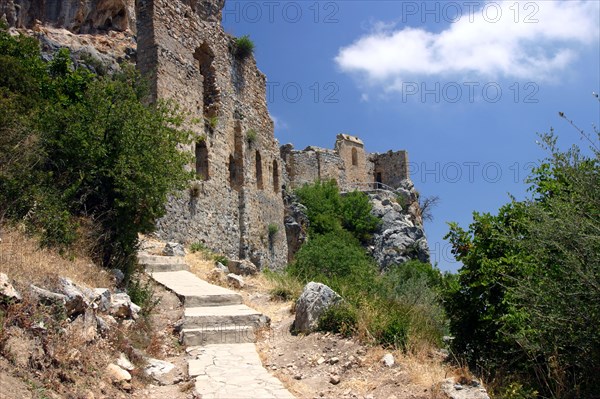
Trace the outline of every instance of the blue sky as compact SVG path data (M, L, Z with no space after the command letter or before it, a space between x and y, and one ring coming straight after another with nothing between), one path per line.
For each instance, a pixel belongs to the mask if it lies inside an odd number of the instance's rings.
M440 196L440 204L433 210L434 220L425 225L434 263L444 270L456 270L459 266L450 253L450 246L442 237L448 232L447 222L454 221L465 227L472 221L472 211L493 212L509 200L509 193L520 199L526 195L523 179L545 154L536 144L536 132L545 132L554 127L561 145L582 144L577 132L557 115L560 110L587 132L591 132L593 123L600 125L600 104L591 94L600 91L600 2L596 1L380 1L243 1L227 0L222 21L227 31L237 36L249 34L256 46L255 54L259 68L267 75L269 108L276 125L275 134L281 144L291 143L299 149L312 145L332 148L338 132L362 137L368 152L404 149L409 152L412 180L423 196Z

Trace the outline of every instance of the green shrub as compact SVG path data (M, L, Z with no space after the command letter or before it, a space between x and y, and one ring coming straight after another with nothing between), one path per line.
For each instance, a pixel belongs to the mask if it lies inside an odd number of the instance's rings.
M94 259L107 267L116 267L128 272L134 267L138 233L148 233L154 229L156 219L163 215L168 194L185 187L192 174L184 171L192 156L179 150L179 145L189 143L190 133L182 129L184 116L173 103L146 104L146 85L133 68L124 68L121 74L99 77L83 68L74 68L67 50L60 50L48 64L42 62L37 41L20 37L13 38L0 27L0 160L4 161L0 175L0 213L14 220L21 220L28 215L32 217L30 225L42 233L44 242L50 245L70 245L76 238L76 218L86 218L95 222L95 248Z
M143 316L148 316L160 302L160 299L155 297L155 288L150 280L143 281L143 277L138 274L131 276L127 284L127 292L133 303L141 307L141 312L139 313Z
M349 193L342 197L341 202L340 210L342 226L346 229L354 234L360 241L365 242L370 240L373 233L381 223L380 219L371 214L372 206L366 193L355 191Z
M228 258L224 255L215 255L214 254L213 259L215 262L216 263L220 263L226 266L229 262Z
M257 140L258 136L257 132L253 129L249 129L246 134L246 138L249 144L254 144Z
M252 55L255 47L254 42L250 39L249 35L245 35L241 37L235 39L235 56L242 60Z
M337 184L335 180L322 182L318 181L312 184L307 184L296 190L296 194L300 202L307 207L307 215L310 221L310 233L315 234L324 234L329 232L338 231L342 229L340 217L341 198Z
M279 226L278 225L274 223L270 223L268 226L268 235L271 240L275 235L276 235L279 230Z
M207 248L204 243L200 242L195 242L190 245L190 251L193 253L207 251Z
M303 287L302 283L298 279L286 272L275 272L268 269L264 269L263 273L268 280L275 285L268 291L272 298L285 301L295 301L301 294Z
M319 281L331 286L334 290L351 289L358 290L362 289L369 290L376 274L376 269L374 264L360 244L350 233L343 231L315 236L303 245L296 255L295 260L289 268L289 272L304 282Z
M347 303L343 302L338 304L331 306L319 317L317 329L321 331L327 331L340 334L347 337L352 336L357 330L358 321L357 310Z

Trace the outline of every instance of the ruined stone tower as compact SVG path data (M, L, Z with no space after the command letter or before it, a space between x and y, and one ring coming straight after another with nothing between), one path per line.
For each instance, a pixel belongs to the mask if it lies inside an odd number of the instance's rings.
M158 233L162 238L186 243L203 242L207 247L233 258L248 259L260 267L282 268L287 260L287 246L283 224L284 208L281 191L282 185L282 166L278 143L274 137L274 127L268 113L266 99L266 78L257 68L253 56L243 58L235 55L235 38L225 33L221 25L221 14L225 0L139 0L136 5L137 19L138 69L150 77L153 99L174 99L200 123L191 127L195 133L195 142L191 150L195 156L196 179L189 190L171 198L167 207L167 214L158 223Z

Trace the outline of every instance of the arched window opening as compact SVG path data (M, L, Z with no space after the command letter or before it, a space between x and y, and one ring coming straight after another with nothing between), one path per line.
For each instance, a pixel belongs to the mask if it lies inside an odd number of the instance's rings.
M210 176L209 174L209 170L208 149L205 141L203 140L196 143L195 153L196 159L196 172L198 180L209 180Z
M219 97L216 82L216 71L213 62L215 57L214 53L207 43L203 43L200 47L197 48L194 54L194 58L199 62L199 66L200 72L203 78L203 112L204 116L209 118L217 116L218 112L218 105Z
M279 192L280 188L281 189L279 181L279 173L278 164L276 160L274 160L273 163L273 188L275 192Z
M358 155L357 150L356 148L352 148L351 154L352 158L352 164L353 166L357 166L358 164Z
M256 154L256 174L257 188L261 190L263 189L263 182L262 161L261 156L259 151L257 149Z

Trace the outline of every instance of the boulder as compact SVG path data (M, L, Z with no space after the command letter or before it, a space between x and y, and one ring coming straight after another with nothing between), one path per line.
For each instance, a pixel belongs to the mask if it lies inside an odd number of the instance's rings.
M20 294L13 286L10 282L7 275L3 273L0 273L0 302L4 301L11 302L9 301L18 302L22 301L22 297Z
M141 309L138 305L134 304L126 293L119 293L112 296L109 311L110 315L122 319L136 319Z
M292 327L296 332L307 333L314 331L317 326L319 318L327 308L343 300L338 294L329 287L323 284L314 282L309 282L304 288L302 293L296 303L296 313L294 322Z
M101 312L108 312L111 302L111 293L109 289L103 288L95 288L93 291L92 302L97 308Z
M229 272L239 275L246 276L250 275L254 275L258 273L258 269L253 263L248 260L229 260L227 265Z
M181 377L176 369L174 364L161 360L151 358L147 358L147 365L144 370L145 374L149 376L155 380L160 385L172 385L178 381Z
M490 399L485 388L476 380L460 381L465 383L457 383L454 378L448 378L442 382L441 387L442 392L445 393L448 398L453 399Z
M181 257L185 256L185 250L183 245L179 243L175 242L168 242L165 246L162 252L164 256L181 256Z
M91 290L87 290L87 299L82 289L75 284L68 278L59 277L59 284L61 293L65 295L67 299L65 306L68 314L71 315L81 314L86 310L89 305L92 294Z
M33 295L42 303L49 305L62 305L64 306L67 302L67 296L62 294L52 292L36 286L32 284L30 286Z
M244 281L242 277L233 273L229 273L227 276L227 284L235 288L239 289L243 288L245 284Z
M114 383L129 382L132 378L131 374L127 371L115 364L109 364L105 371L108 378Z

